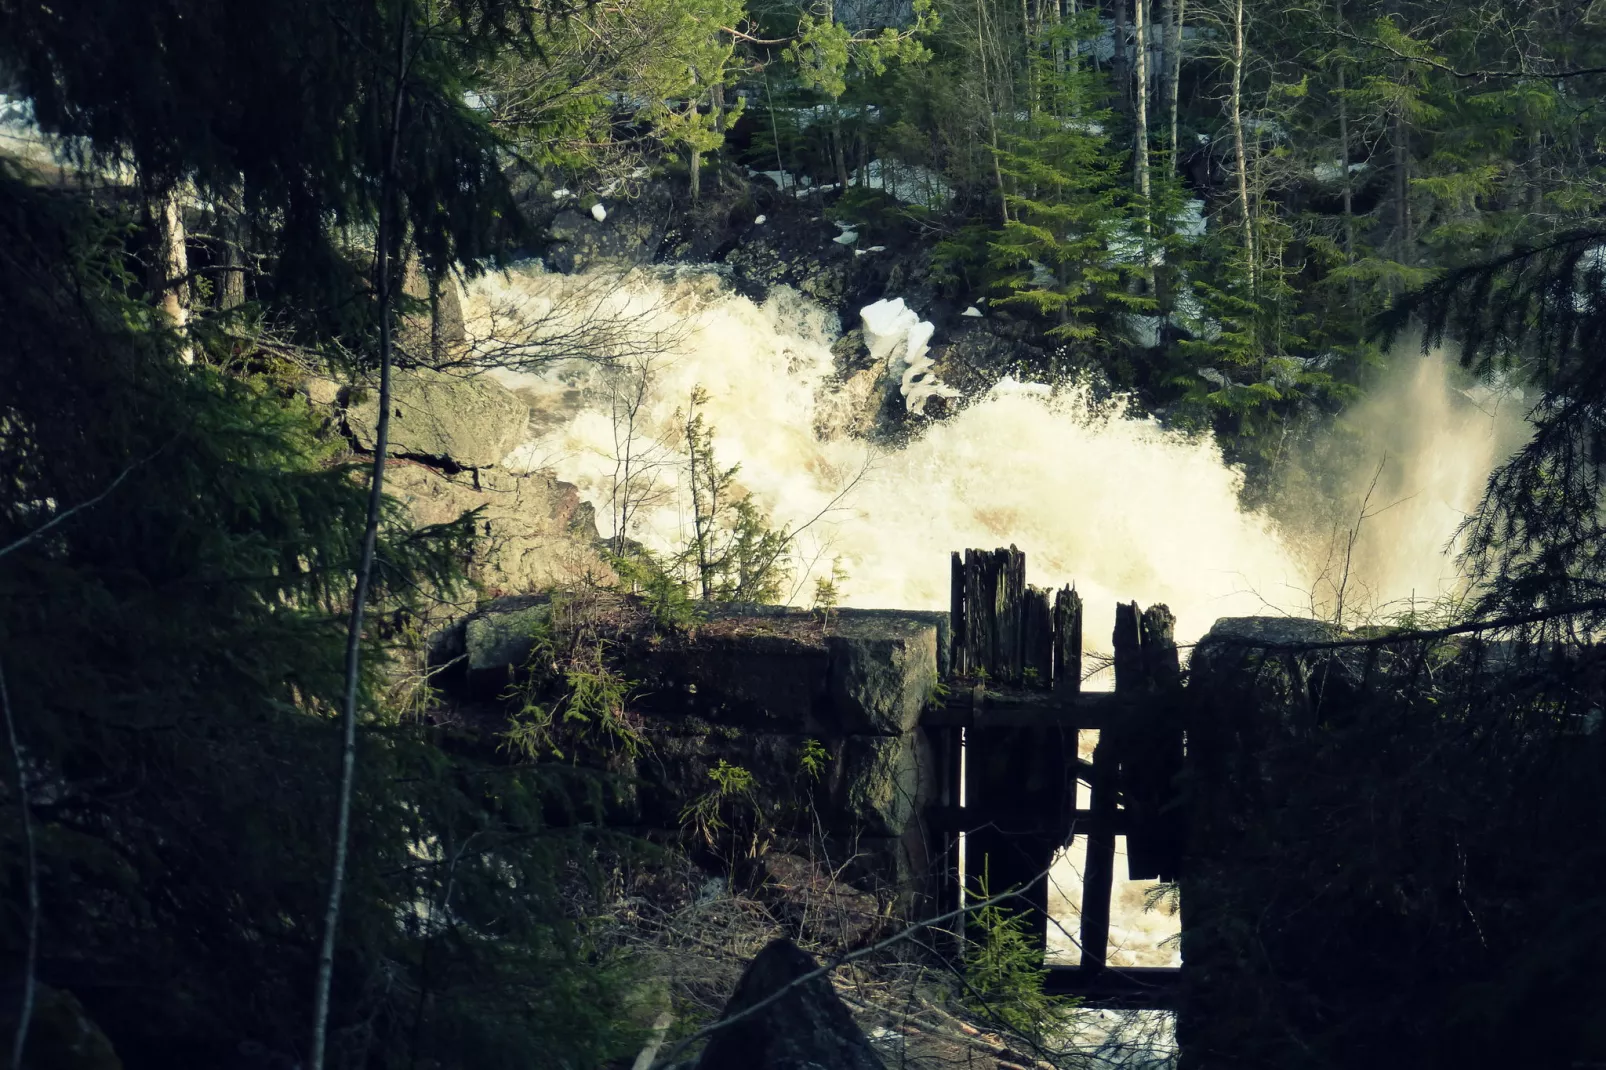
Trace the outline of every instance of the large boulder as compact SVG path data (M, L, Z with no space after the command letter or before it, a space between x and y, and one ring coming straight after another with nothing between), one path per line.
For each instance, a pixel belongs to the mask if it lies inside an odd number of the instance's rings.
M910 731L917 723L938 677L938 630L920 619L852 616L826 638L830 672L830 695L839 715L842 731L891 735Z
M722 610L685 638L642 646L630 652L631 668L657 696L655 700L666 713L679 706L719 722L766 730L821 735L901 735L912 730L935 687L942 664L938 653L946 648L946 615L849 609L832 612L829 624L809 612L749 606L743 610Z
M593 511L589 504L581 501L575 486L558 481L549 472L519 473L493 469L452 473L399 460L387 469L386 490L406 505L415 523L422 525L450 522L471 509L482 509L478 519L479 542L469 573L489 595L520 594L578 585L590 581L611 582L613 575L599 550Z
M884 1064L833 989L826 974L801 981L818 968L816 962L789 940L779 939L768 945L750 962L725 1009L723 1019L732 1021L712 1035L697 1065L699 1070L883 1070Z
M391 454L448 462L451 467L480 468L497 465L527 437L529 407L504 386L485 376L471 377L415 368L393 374L388 450ZM376 444L378 409L377 388L369 385L346 409L346 424L360 447L371 450Z
M27 1037L25 1067L40 1070L122 1070L123 1064L107 1036L72 992L40 983L36 988ZM0 1034L6 1038L8 1049L17 1026L15 989L8 985L0 988L0 994L5 997L0 1016Z
M758 892L770 908L790 928L794 926L810 938L840 950L861 946L879 931L887 921L877 897L848 884L832 866L820 860L782 851L770 851L760 861L762 880Z

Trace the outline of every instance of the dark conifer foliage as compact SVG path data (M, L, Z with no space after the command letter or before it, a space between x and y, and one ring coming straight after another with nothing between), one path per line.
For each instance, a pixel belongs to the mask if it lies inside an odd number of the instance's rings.
M131 1066L232 1066L243 1049L300 1058L325 895L336 762L330 717L341 696L345 614L367 500L364 485L316 433L303 404L281 396L270 381L179 362L182 340L135 294L123 255L128 219L94 210L80 193L28 186L8 177L0 184L0 407L0 656L38 843L40 982L73 991ZM618 1015L607 967L581 958L581 933L562 908L556 886L575 837L544 826L543 809L567 793L537 769L509 763L489 745L450 756L421 724L402 718L381 689L385 653L459 577L470 522L415 530L391 501L382 526L375 595L378 624L369 630L352 869L338 954L330 1066L594 1066L616 1044ZM7 776L0 816L8 923L0 928L0 959L21 963L27 883L17 785Z
M496 257L521 230L501 166L498 142L464 96L477 60L535 46L535 28L564 11L564 0L541 4L483 0L445 5L396 0L343 4L280 0L257 4L220 4L174 0L138 5L112 0L77 0L64 4L7 3L0 7L0 62L47 132L81 140L84 153L131 162L147 190L161 190L187 178L220 197L238 189L261 220L284 225L284 241L317 243L326 224L370 223L377 215L396 88L401 85L403 120L400 185L408 227L427 267L437 275L460 263L471 266Z
M1606 366L1599 360L1606 338L1606 230L1580 228L1541 244L1522 244L1501 255L1455 269L1398 302L1383 324L1396 333L1415 316L1425 325L1424 344L1458 343L1463 363L1480 373L1540 392L1529 413L1535 430L1517 454L1495 471L1481 509L1468 521L1467 561L1483 595L1481 612L1495 616L1549 609L1559 614L1544 630L1568 636L1592 632L1606 617L1599 607L1574 615L1567 608L1598 603L1606 592L1606 526L1602 519L1603 474L1606 470Z

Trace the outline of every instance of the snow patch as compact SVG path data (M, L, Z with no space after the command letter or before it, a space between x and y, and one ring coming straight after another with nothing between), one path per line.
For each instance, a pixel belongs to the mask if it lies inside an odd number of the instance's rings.
M905 400L907 411L923 415L927 400L932 397L957 398L960 392L938 380L932 372L934 362L927 352L935 329L934 324L922 319L900 298L876 302L861 309L860 315L866 344L873 360L887 360L889 373L901 364L900 393Z
M603 204L599 202L592 206L590 213L595 220L600 223L605 221L607 217L607 211Z

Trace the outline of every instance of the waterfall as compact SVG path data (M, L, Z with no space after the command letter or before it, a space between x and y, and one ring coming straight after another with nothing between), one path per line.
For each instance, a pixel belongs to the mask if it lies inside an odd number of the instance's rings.
M1130 411L1125 399L1100 400L1082 383L1047 385L1006 378L943 420L912 418L916 430L902 446L877 445L863 434L887 391L899 388L896 369L839 376L831 348L842 330L833 313L783 286L760 304L729 291L714 269L632 273L604 283L527 268L477 282L468 302L471 320L494 307L538 308L537 318L552 319L576 287L586 287L585 313L632 325L637 337L617 370L565 359L536 371L501 370L498 377L530 399L539 416L532 437L508 459L513 466L552 468L594 504L604 536L616 529L620 455L632 452L640 498L627 533L657 551L674 551L690 537L680 424L694 385L708 392L703 410L720 464L740 466L737 482L774 521L797 530L791 601L807 604L811 579L839 557L848 575L841 596L847 606L946 609L950 550L1014 543L1027 553L1031 578L1041 585L1075 582L1093 613L1088 641L1098 644L1115 601L1166 602L1176 614L1178 640L1190 643L1224 615L1328 612L1341 562L1313 529L1296 533L1240 503L1242 477L1207 436L1188 436ZM1408 377L1350 416L1364 441L1376 441L1388 457L1349 564L1349 603L1434 598L1454 581L1445 548L1511 436L1512 406L1493 416L1456 395L1442 360L1406 362ZM647 376L626 447L616 415L621 390L640 386ZM1368 454L1352 473L1356 512L1376 460Z
M842 602L862 607L947 609L950 550L1016 544L1027 553L1030 578L1041 586L1075 582L1089 608L1088 650L1105 649L1115 601L1166 602L1177 616L1177 640L1191 644L1223 615L1331 614L1341 584L1349 621L1408 598L1426 601L1455 590L1451 541L1495 464L1517 444L1524 427L1519 404L1490 390L1461 390L1444 356L1396 361L1396 372L1344 418L1350 448L1290 461L1276 518L1241 505L1243 478L1209 437L1169 430L1118 398L1100 400L1085 383L1044 384L1005 378L940 420L910 416L913 431L896 445L874 444L875 415L890 395L903 410L901 344L922 355L929 329L899 303L876 305L865 323L872 366L844 376L831 349L843 331L834 314L783 286L760 304L730 291L714 268L587 279L527 269L477 282L467 307L480 332L490 331L493 309L521 308L555 338L575 333L585 315L605 320L616 367L564 358L537 370L499 370L497 376L532 401L533 435L507 459L512 467L551 468L595 505L604 536L617 527L621 457L631 455L638 503L627 534L657 551L674 552L690 539L682 423L694 387L702 387L716 456L774 522L798 530L791 601L807 604L811 580L839 558L847 573ZM1126 880L1119 856L1111 930L1113 965L1166 965L1178 962L1175 915L1143 908L1153 883ZM1055 863L1050 913L1074 933L1083 837ZM1051 958L1076 961L1068 932L1050 927ZM1151 1030L1149 1018L1128 1016L1103 1026Z

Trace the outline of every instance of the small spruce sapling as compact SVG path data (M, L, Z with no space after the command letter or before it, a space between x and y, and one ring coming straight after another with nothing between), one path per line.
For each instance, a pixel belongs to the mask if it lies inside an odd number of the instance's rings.
M814 610L821 614L823 630L828 630L830 621L830 612L840 604L841 588L848 577L840 556L836 556L833 560L829 575L816 578L813 605Z

